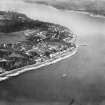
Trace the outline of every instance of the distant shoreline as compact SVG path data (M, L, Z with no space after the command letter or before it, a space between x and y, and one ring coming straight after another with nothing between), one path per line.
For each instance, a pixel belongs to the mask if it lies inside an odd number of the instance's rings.
M78 10L68 9L63 9L59 8L61 9L55 7L51 5L45 5L51 7L52 7L58 10L68 12L75 12L80 13L87 14L93 17L96 17L105 18L105 15L103 14L96 13L93 11L89 12L88 10L82 10L76 9ZM44 4L39 4L42 5Z
M71 13L70 12L80 13L88 15L93 17L104 18L105 20L105 16L103 15L95 14L87 11L75 10L63 10L63 11Z

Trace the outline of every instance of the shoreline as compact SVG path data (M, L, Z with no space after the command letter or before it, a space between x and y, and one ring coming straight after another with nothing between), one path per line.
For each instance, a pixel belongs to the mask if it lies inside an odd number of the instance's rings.
M45 6L51 7L57 10L67 12L73 12L80 13L92 16L93 17L104 18L105 20L105 15L103 14L104 15L93 13L95 12L90 12L86 10L79 10L67 9L59 9L51 5L47 5ZM42 5L44 4L39 4Z
M73 12L83 14L88 15L92 17L102 18L105 19L105 16L103 15L95 14L87 11L75 10L63 10L64 12L69 12L67 13ZM62 11L62 10L61 10L61 11Z
M63 52L62 51L60 55L55 56L54 55L55 59L53 58L49 60L47 60L44 62L38 63L40 64L36 64L25 66L20 68L5 72L6 73L0 74L0 81L2 81L8 79L10 77L16 76L23 73L27 71L34 70L35 70L42 67L49 65L54 64L65 59L70 57L77 53L78 47L77 45L75 49L72 50L74 51L69 52L71 51L66 51L69 50L71 49L67 49L67 50Z

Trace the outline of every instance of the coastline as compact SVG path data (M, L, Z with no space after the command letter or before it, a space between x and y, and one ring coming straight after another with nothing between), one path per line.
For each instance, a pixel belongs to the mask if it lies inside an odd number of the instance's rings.
M27 71L34 70L35 70L42 67L56 63L60 61L68 58L72 56L77 53L78 47L80 46L76 46L76 48L74 50L70 51L66 51L56 56L55 55L55 59L46 60L45 62L42 62L38 64L36 64L25 66L21 68L16 69L9 71L6 72L2 74L0 74L0 81L2 81L8 79L10 77L16 76Z
M87 11L75 10L64 10L64 11L69 13L72 12L83 14L84 14L94 17L100 18L104 18L105 20L105 16L103 15L96 14L92 13L90 13Z
M86 10L82 10L76 9L78 10L68 9L59 9L51 5L46 5L47 7L51 7L57 10L67 12L73 12L80 13L92 16L92 17L105 18L105 15L103 14L98 14L100 13L97 14L93 12L90 12ZM44 4L39 4L42 5Z

